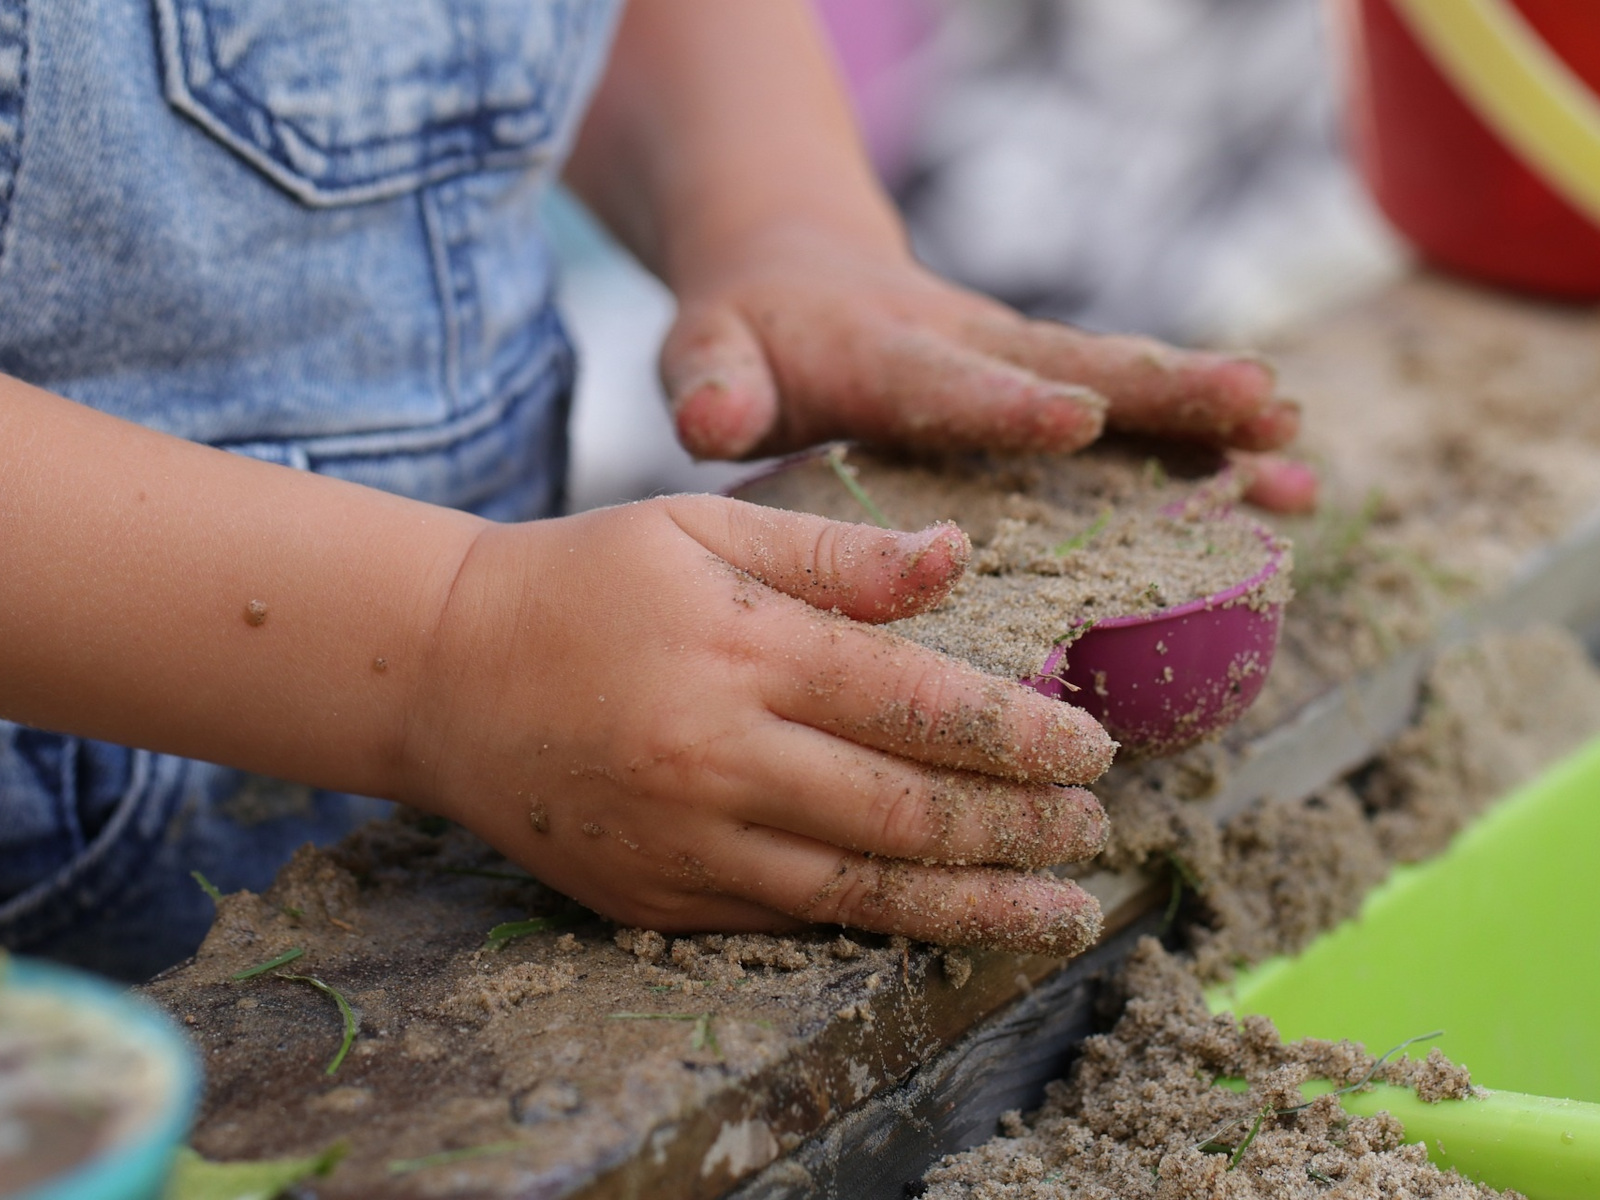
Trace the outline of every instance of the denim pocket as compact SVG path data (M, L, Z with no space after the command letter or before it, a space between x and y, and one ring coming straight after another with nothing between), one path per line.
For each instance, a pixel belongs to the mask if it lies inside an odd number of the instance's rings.
M300 0L154 0L167 100L300 199L315 206L350 203L391 196L465 171L534 164L561 153L610 31L615 5L597 0L347 0L319 5Z

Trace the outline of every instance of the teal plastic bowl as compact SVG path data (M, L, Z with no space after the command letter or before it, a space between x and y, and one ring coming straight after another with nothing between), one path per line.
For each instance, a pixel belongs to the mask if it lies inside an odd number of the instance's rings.
M200 1073L189 1041L153 1006L125 990L86 974L43 962L12 958L5 962L2 986L7 992L36 994L51 1002L59 1011L75 1009L106 1020L133 1045L150 1055L156 1067L155 1101L119 1137L70 1169L15 1195L15 1200L149 1200L160 1195L172 1166L174 1155L189 1130L199 1094Z

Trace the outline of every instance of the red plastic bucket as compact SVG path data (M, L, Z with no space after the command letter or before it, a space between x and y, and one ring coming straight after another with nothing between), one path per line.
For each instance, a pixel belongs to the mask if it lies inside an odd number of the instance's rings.
M1564 123L1506 115L1518 98L1494 95L1514 72L1492 65L1492 52L1474 64L1451 54L1459 14L1500 19L1528 34L1529 87L1538 113L1538 90L1549 83L1566 86L1572 136L1581 142L1588 107L1600 91L1600 4L1592 0L1473 0L1449 6L1411 0L1340 0L1347 30L1351 133L1361 170L1384 213L1425 258L1444 268L1494 283L1568 299L1600 299L1600 206L1572 172L1582 170L1572 146L1544 136L1550 126ZM1546 94L1560 117L1560 85ZM1418 18L1418 9L1432 13L1433 26Z

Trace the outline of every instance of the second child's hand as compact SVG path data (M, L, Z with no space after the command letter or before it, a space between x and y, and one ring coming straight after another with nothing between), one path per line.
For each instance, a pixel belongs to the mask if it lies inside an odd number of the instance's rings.
M1315 502L1316 480L1306 468L1271 456L1298 431L1298 409L1277 396L1271 370L1250 356L1182 351L1145 338L1093 336L1054 322L1029 320L999 303L942 281L915 262L895 207L872 173L816 17L805 0L630 0L613 55L569 164L567 178L608 225L675 292L680 310L661 359L681 441L704 458L739 458L783 452L838 437L931 449L1075 451L1110 429L1203 442L1237 457L1252 479L1247 498L1281 510L1307 509Z
M1227 451L1249 478L1248 499L1282 511L1301 511L1315 502L1316 480L1306 467L1271 455L1299 431L1299 407L1276 396L1272 370L1255 357L1178 349L1150 339L1092 335L1056 322L1028 319L1003 305L942 281L895 249L874 248L825 230L786 226L750 243L733 263L691 271L680 287L680 314L662 351L662 367L680 439L693 453L709 459L782 453L837 437L925 449L1069 452L1086 446L1108 430L1192 441Z

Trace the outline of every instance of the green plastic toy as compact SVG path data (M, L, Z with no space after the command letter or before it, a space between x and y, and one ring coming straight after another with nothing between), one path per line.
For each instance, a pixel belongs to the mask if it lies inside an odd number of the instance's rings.
M1296 958L1267 961L1209 996L1213 1010L1271 1016L1286 1040L1307 1036L1356 1039L1375 1052L1435 1028L1445 1034L1409 1052L1423 1055L1432 1044L1470 1068L1483 1097L1426 1105L1407 1089L1380 1086L1341 1098L1346 1111L1363 1116L1386 1110L1403 1121L1409 1138L1425 1142L1432 1160L1496 1187L1517 1189L1532 1200L1592 1200L1600 1195L1600 741L1596 741L1488 811L1446 853L1421 866L1402 868L1369 896L1358 917L1321 937ZM1332 1085L1311 1083L1308 1098Z

